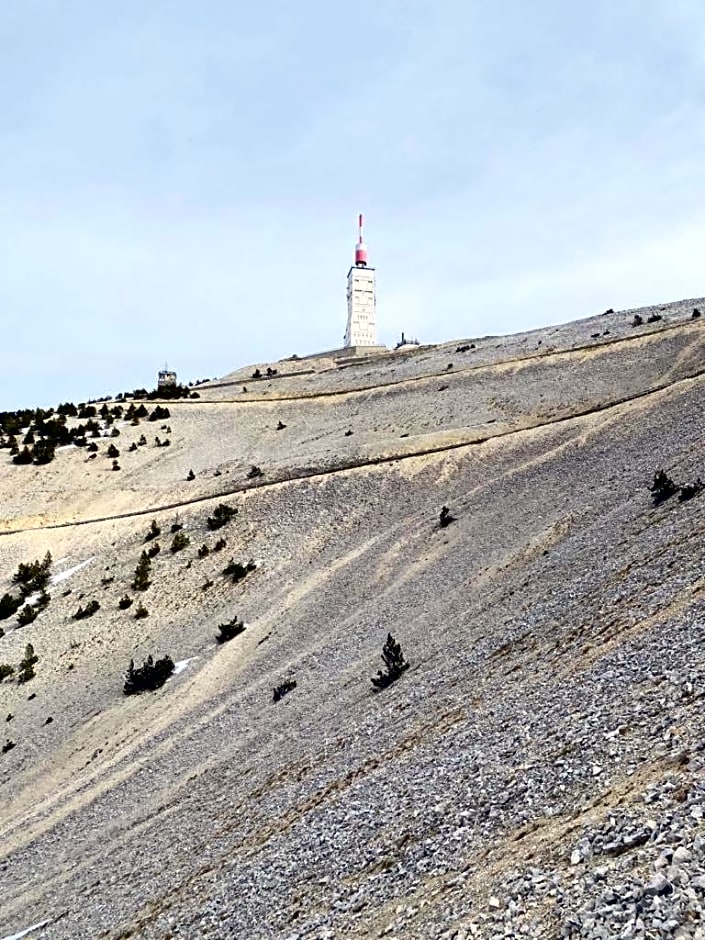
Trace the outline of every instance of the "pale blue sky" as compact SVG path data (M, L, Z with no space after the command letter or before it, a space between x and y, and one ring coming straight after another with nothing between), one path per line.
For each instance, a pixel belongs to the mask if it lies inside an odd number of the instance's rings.
M269 0L3 0L0 14L0 409L77 400L154 383L156 369L167 359L184 380L221 374L240 365L338 346L345 328L345 278L352 259L357 212L365 212L371 263L378 269L378 338L392 346L402 329L428 342L523 329L617 308L704 294L705 168L705 7L701 0L365 0L353 2Z

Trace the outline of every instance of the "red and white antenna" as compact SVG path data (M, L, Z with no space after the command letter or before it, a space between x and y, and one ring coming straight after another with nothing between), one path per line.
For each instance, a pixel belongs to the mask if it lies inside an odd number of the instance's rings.
M355 266L366 266L368 257L367 247L363 240L363 216L361 213L358 218L359 234L358 242L355 249Z

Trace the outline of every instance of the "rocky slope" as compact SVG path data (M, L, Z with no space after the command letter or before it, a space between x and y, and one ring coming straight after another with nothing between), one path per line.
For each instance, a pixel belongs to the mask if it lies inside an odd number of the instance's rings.
M162 425L121 426L119 473L102 452L92 462L81 449L64 450L45 468L3 464L0 479L0 594L19 563L53 553L51 603L31 625L1 621L0 662L18 663L29 641L39 657L34 680L0 682L0 719L15 747L0 756L0 936L46 920L33 937L286 938L704 937L705 857L703 751L705 495L654 506L648 486L661 466L681 485L703 476L704 320L691 318L697 299L638 312L624 311L514 337L474 339L355 361L315 359L272 364L276 377L252 380L253 367L199 388L200 399L169 403L170 448L151 446ZM121 688L127 663L170 653L181 671L156 693L124 698ZM375 694L370 681L389 630L401 643L411 668L387 690ZM152 518L162 529L150 587L140 594L129 587ZM223 646L216 642L217 625L236 615L246 620L246 631ZM239 510L227 527L211 533L205 521L221 501ZM236 585L221 572L231 558L258 566ZM178 518L191 543L172 555L170 526ZM117 606L126 592L149 608L144 620ZM101 610L86 620L71 619L78 606L96 598ZM271 689L288 677L297 688L275 705ZM199 559L197 549L224 536L228 545ZM440 506L449 506L456 522L439 529ZM143 432L150 444L127 451Z

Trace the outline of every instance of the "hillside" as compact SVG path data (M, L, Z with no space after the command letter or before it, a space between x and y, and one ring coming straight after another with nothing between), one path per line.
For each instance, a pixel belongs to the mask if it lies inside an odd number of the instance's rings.
M389 938L426 940L509 937L705 937L705 715L705 494L655 505L649 487L661 467L681 486L704 476L705 318L692 318L698 299L635 311L622 311L509 337L472 338L354 360L310 358L251 366L198 387L199 398L170 401L165 421L118 422L119 437L98 440L98 456L68 446L45 466L18 466L0 449L0 595L10 590L17 565L52 554L50 605L27 627L1 620L0 663L18 665L29 642L39 658L34 679L0 681L0 735L16 745L0 756L0 937L46 921L30 937L57 938ZM127 665L170 654L179 671L157 692L125 697L122 690ZM411 667L384 692L371 687L388 631L400 642ZM162 528L148 589L130 587L152 519ZM238 615L248 626L229 643L217 643L218 626ZM228 525L210 532L206 521L221 502L238 510ZM257 566L237 583L221 573L230 560ZM175 521L191 541L182 551L170 552ZM71 615L93 599L101 605L93 616L76 621ZM272 689L288 678L297 688L274 704ZM120 449L118 473L105 453L111 442ZM444 504L456 521L438 526ZM139 600L150 614L135 620Z

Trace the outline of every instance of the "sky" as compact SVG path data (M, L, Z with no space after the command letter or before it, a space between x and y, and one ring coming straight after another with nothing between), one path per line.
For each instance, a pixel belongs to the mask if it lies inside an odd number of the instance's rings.
M155 384L156 372L167 361L183 381L221 375L243 365L339 347L346 327L346 275L353 258L357 213L364 212L370 261L377 271L377 338L392 347L402 331L430 343L517 331L616 309L704 295L705 207L705 10L701 0L362 0L344 4L321 0L260 0L256 3L203 0L4 0L0 7L0 409L53 405Z

